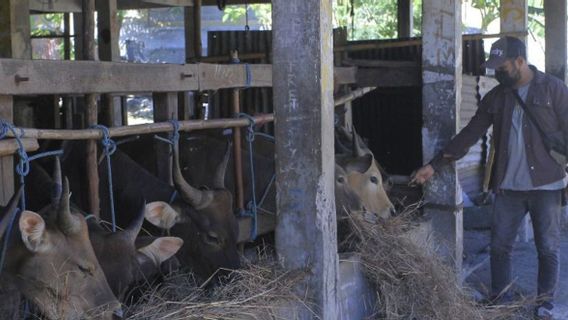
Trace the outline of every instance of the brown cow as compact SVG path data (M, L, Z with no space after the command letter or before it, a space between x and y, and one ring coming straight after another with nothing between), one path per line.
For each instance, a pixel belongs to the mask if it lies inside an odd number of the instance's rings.
M385 189L381 172L380 167L373 154L364 144L361 139L354 129L351 134L343 127L335 129L338 136L336 139L336 146L343 146L342 139L351 140L351 146L350 150L344 147L337 151L341 151L336 156L336 164L342 167L345 172L348 183L361 200L366 210L377 214L383 218L389 218L395 211L394 206L389 199Z
M57 204L47 207L45 211L50 217L46 219L33 211L25 211L20 214L18 226L10 236L2 278L2 283L7 283L18 289L26 298L34 302L45 316L50 319L75 319L89 315L104 319L110 319L115 311L119 309L120 305L107 283L89 240L86 220L79 214L71 212L69 204L69 186L66 178L63 187L63 193L56 196Z
M180 196L192 209L184 209L174 202L171 206L163 201L149 202L146 219L160 228L170 230L171 234L181 237L185 243L178 254L182 263L192 267L192 271L203 277L207 277L214 273L220 267L233 269L239 267L240 259L237 249L238 226L236 218L233 212L233 202L231 192L224 187L225 172L230 153L230 144L227 144L224 159L217 165L211 188L203 190L192 187L182 175L179 163L179 151L178 146L174 146L173 179Z

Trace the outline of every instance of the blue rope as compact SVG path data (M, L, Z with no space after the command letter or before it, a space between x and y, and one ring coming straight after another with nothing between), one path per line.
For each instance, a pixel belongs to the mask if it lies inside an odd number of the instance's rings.
M250 236L252 241L256 240L257 234L258 221L257 212L256 192L255 179L254 161L253 152L253 142L255 138L255 121L253 117L247 114L243 113L239 113L236 115L240 118L245 118L249 120L249 125L247 131L246 139L248 143L249 147L249 159L251 179L251 189L252 197L251 201L247 204L248 210L247 215L251 216L252 220L251 234Z
M172 124L173 130L169 135L169 138L164 138L160 136L156 135L154 135L154 139L155 139L173 146L177 144L180 138L179 130L180 126L178 120L173 119L168 121Z
M92 128L98 129L102 131L103 137L101 141L103 148L104 155L106 159L107 167L108 184L110 203L111 210L112 230L114 232L116 232L116 220L114 202L112 172L110 156L115 152L117 147L115 142L110 138L110 132L108 128L102 125L96 125Z

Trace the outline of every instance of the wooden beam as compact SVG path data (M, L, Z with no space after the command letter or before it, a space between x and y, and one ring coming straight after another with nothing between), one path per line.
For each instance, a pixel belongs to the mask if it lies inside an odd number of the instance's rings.
M268 0L249 0L251 1L243 0L226 0L226 5L234 5L255 4L267 4L272 2L274 1ZM206 6L217 6L217 4L216 0L203 0L203 5Z
M393 87L403 87L420 86L421 84L420 68L363 68L357 70L356 80L357 78L357 86L362 87L380 87L384 88Z
M297 315L299 319L338 319L338 306L337 299L338 283L337 228L335 211L334 190L333 117L333 54L332 31L332 3L328 0L311 1L291 0L273 0L273 97L276 120L275 125L276 143L275 147L276 167L277 214L276 248L280 263L288 270L308 270L309 277L296 288L298 293L303 295L307 292L313 305L309 311L300 305Z
M63 94L67 93L80 94L90 93L137 92L161 92L198 90L197 71L198 65L148 64L133 64L113 62L36 60L31 61L12 59L0 59L0 94L22 95L31 94ZM240 74L244 74L244 67L240 66L243 70ZM256 70L256 65L250 68ZM209 84L214 87L215 83ZM244 84L244 80L240 82Z
M214 90L226 88L243 87L247 87L247 73L245 64L224 65L220 65L201 63L198 64L199 70L199 88L201 91L208 90ZM272 66L268 65L253 64L249 65L251 78L249 85L253 87L268 87L272 86L272 76L271 72Z

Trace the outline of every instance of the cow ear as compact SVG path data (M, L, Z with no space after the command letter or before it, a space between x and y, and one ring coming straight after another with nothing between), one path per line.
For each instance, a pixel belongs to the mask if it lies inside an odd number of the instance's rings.
M41 216L34 212L30 211L24 211L21 215L19 221L19 226L22 240L27 248L34 253L45 252L51 247L50 243L48 242L45 222Z
M159 267L161 263L173 256L180 249L183 244L183 239L176 237L160 237L155 240L150 244L144 247L138 249L137 260L142 264L148 261L148 259L153 262L156 267Z
M180 221L180 213L171 207L168 203L161 201L156 201L147 204L146 207L145 219L154 225L162 229L169 229L175 225L176 223Z

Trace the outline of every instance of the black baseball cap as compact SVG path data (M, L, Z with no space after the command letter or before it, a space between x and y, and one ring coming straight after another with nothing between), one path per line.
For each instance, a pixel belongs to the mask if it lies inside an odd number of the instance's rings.
M526 60L526 47L523 41L515 37L507 36L501 38L494 43L491 47L489 59L481 65L483 68L496 69L508 59L512 58L516 58L520 56L524 57Z

